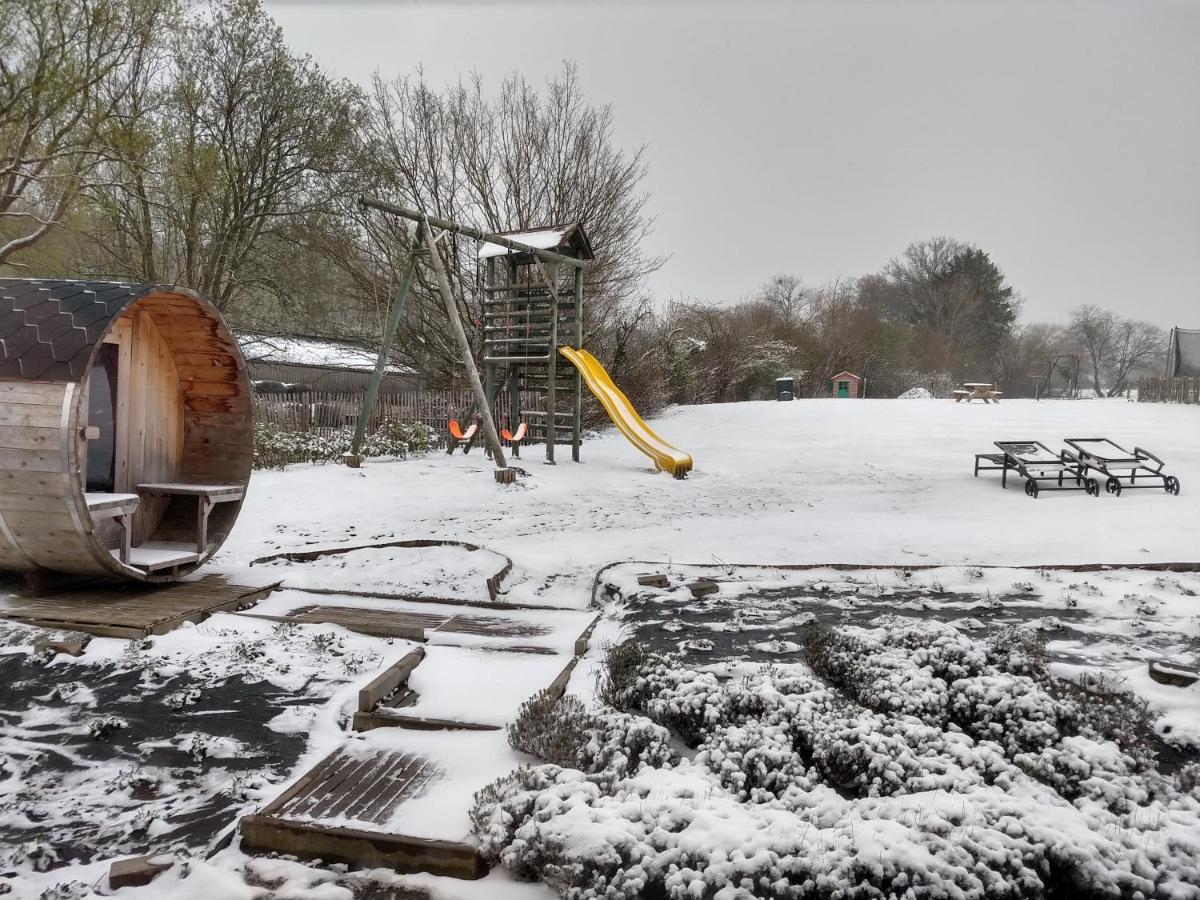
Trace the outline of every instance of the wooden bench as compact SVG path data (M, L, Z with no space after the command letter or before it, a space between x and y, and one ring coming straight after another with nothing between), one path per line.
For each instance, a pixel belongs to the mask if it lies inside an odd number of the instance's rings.
M209 514L217 503L238 501L244 497L244 486L237 484L149 483L137 485L138 493L170 497L195 497L197 501L196 536L196 553L202 556L206 553L208 542L207 534Z
M131 517L138 507L140 498L135 494L88 492L83 495L92 521L107 518L113 518L122 530L121 542L118 557L122 563L129 564L131 549Z

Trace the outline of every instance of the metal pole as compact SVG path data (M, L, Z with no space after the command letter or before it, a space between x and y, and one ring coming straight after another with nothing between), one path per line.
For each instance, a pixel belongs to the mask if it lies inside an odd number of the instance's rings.
M446 271L431 229L426 229L425 239L429 252L431 265L455 336L482 421L485 441L490 450L497 468L496 479L503 483L511 482L514 474L508 467L496 428L488 398L484 390L467 336L456 306Z
M343 458L347 466L357 468L361 465L361 449L367 426L375 405L394 339L406 306L406 299L412 282L422 245L422 227L419 226L406 262L401 281L391 307L383 335L379 354L364 397L361 411L356 424L350 453Z
M468 226L429 216L420 211L385 203L371 198L360 197L359 202L361 206L372 208L418 222L426 222L431 226L450 232L459 233L484 242L496 244L512 251L533 256L546 262L568 264L581 269L585 264L584 260L525 244L503 235L490 234Z

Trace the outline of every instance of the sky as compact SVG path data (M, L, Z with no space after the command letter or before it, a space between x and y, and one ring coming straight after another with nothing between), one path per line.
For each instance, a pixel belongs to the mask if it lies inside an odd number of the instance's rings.
M1200 0L989 2L978 0L843 0L839 2L612 0L326 2L266 0L290 43L342 76L364 83L376 71L389 78L422 68L430 82L445 84L476 70L493 86L514 70L540 82L574 60L589 98L614 106L618 141L628 149L645 144L653 230L645 249L671 258L649 283L655 297L735 302L779 272L797 274L809 285L876 271L913 241L941 234L970 242L988 251L1023 298L1026 321L1062 321L1071 308L1088 302L1160 324L1200 327Z

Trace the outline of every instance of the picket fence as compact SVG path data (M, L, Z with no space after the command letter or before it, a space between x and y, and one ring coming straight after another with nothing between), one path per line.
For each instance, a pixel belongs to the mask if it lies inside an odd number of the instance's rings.
M1138 386L1138 402L1150 402L1200 404L1200 377L1150 377L1140 379Z

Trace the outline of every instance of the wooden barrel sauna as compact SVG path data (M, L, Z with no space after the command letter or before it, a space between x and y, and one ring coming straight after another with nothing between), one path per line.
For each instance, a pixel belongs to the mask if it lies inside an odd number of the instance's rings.
M169 285L0 278L0 569L23 572L39 570L157 582L177 580L197 568L219 549L235 523L251 470L253 447L251 387L238 345L216 308L194 292Z

